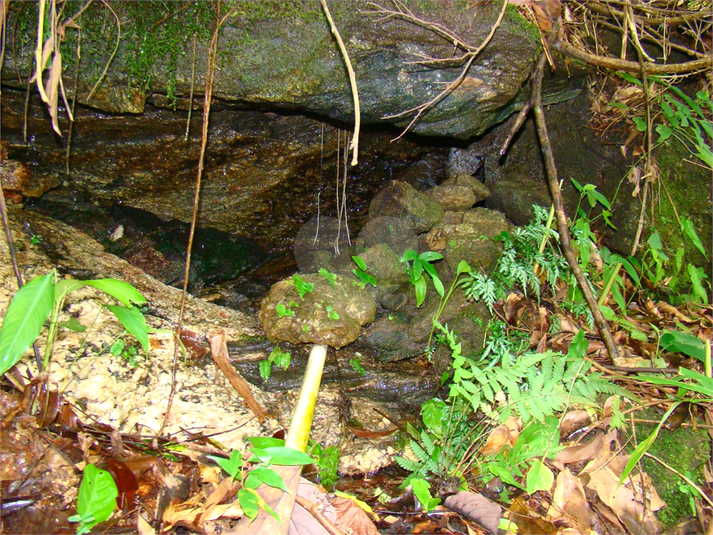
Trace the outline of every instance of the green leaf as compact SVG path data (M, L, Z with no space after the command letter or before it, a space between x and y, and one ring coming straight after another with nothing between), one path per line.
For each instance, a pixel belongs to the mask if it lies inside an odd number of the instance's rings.
M461 260L458 265L457 267L456 278L462 274L466 273L470 273L472 270L468 263L464 260Z
M273 447L279 447L285 445L285 440L271 437L266 437L257 436L253 437L246 437L251 446L255 448L261 448L261 449Z
M617 72L617 74L629 83L642 87L642 83L638 78L631 74L626 72Z
M423 479L419 478L413 478L410 482L412 486L414 494L423 507L424 511L428 512L436 508L440 503L440 498L433 498L430 493L430 483Z
M662 426L671 414L682 402L677 402L672 404L663 416L659 423L649 436L645 440L641 441L632 453L628 462L620 477L619 484L620 486L624 483L635 466L655 441Z
M439 277L433 277L432 280L435 289L439 296L442 298L444 297L445 291L444 287Z
M126 330L136 338L142 346L147 355L150 350L148 334L150 330L147 324L144 316L138 308L132 306L128 307L113 305L106 305L106 308L112 312L122 324Z
M254 521L258 514L259 510L259 504L257 495L245 489L240 489L238 492L238 500L241 508L247 517L252 521Z
M290 466L307 465L311 464L315 461L307 454L285 446L275 446L277 447L255 448L250 449L254 455L254 458L251 457L250 461L253 462L255 458L266 464L270 464Z
M692 221L683 215L681 218L681 229L691 242L708 261L708 257L702 242L697 234Z
M673 132L672 128L666 125L658 124L655 128L656 132L660 135L656 143L661 143L667 139L671 136Z
M707 277L707 276L702 267L697 267L689 263L687 269L690 279L694 295L696 295L704 304L708 304L708 298L707 293L703 285L703 279Z
M284 481L276 471L265 467L254 467L248 474L244 483L245 488L257 488L262 484L282 490L286 492L288 491Z
M236 449L232 450L229 458L227 459L215 456L207 456L212 460L218 464L233 480L240 474L242 467L242 455L240 451Z
M417 302L417 307L420 307L423 303L425 299L427 289L426 282L422 276L414 284L415 291Z
M126 282L110 278L86 281L85 282L86 285L92 286L110 295L119 301L127 307L129 307L133 304L142 305L147 302L141 293L133 286Z
M0 333L0 375L2 375L19 361L23 354L38 337L53 307L55 292L54 280L55 272L53 271L47 275L33 278L20 288L10 302Z
M77 511L85 527L90 529L97 524L105 521L110 517L117 505L116 501L118 490L114 480L109 472L96 468L93 464L89 464L85 467L78 495Z
M67 295L72 292L87 285L86 281L82 281L74 279L63 279L58 281L55 287L55 301L60 302Z
M268 359L265 359L260 361L258 365L259 369L260 376L262 377L263 381L267 381L271 374L272 365L272 361Z
M443 258L443 255L440 253L432 251L427 251L421 254L420 253L419 258L424 261L431 262L439 260Z
M682 353L686 355L697 359L702 362L705 361L705 355L704 342L693 335L689 333L678 331L673 331L667 330L660 338L661 347L666 351Z
M401 260L403 262L409 261L413 261L417 260L419 256L417 252L416 251L412 249L407 249L403 254Z
M302 300L307 293L311 293L314 289L314 285L306 281L300 276L295 274L293 277L293 281L299 295Z
M447 420L448 412L448 406L444 401L437 398L434 398L424 403L421 408L421 414L424 425L436 435L441 436L443 425Z
M79 322L76 318L70 316L69 320L68 320L59 324L60 326L68 329L74 332L81 333L86 332L86 327Z
M367 266L365 262L361 257L357 256L352 256L353 261L354 261L360 270L365 271L367 270Z
M526 491L529 495L541 490L549 492L551 489L554 482L554 475L550 469L546 466L542 460L536 460L532 465L529 470L526 477Z
M646 123L642 118L638 117L632 117L632 121L633 121L636 128L639 132L643 132L646 131Z
M330 285L334 288L335 287L336 275L330 272L326 269L324 268L320 268L318 272L318 276L319 275L328 281Z

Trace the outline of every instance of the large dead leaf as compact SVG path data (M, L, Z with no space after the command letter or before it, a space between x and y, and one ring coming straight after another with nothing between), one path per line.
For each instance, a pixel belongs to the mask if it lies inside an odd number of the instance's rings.
M578 528L581 533L586 533L590 530L589 511L588 504L581 481L576 477L567 469L560 471L557 477L552 503L547 513L547 517L554 522L559 521L564 521L569 527Z
M564 449L557 454L554 461L555 465L561 468L567 464L590 460L599 454L603 449L605 442L605 435L599 431L592 439L585 443L570 446Z
M378 535L378 530L366 512L353 500L346 498L337 497L330 500L337 513L337 527L345 533L351 533L355 535Z
M659 506L661 501L656 493L656 500L651 500L649 504L644 505L641 500L642 493L637 489L636 493L626 484L619 487L619 476L609 466L605 466L593 473L585 487L596 492L600 500L612 510L632 534L641 535L655 535L659 533L658 521L653 513L654 507ZM634 476L630 479L637 480L639 476Z

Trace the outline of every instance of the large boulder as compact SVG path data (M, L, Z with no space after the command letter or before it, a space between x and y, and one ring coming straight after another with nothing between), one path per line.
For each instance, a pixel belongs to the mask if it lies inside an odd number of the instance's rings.
M220 30L213 97L224 106L256 105L264 107L307 111L343 122L353 121L353 101L345 63L318 1L269 2L250 0L236 3L234 13ZM78 101L111 113L142 113L147 102L157 106L189 109L189 94L202 92L210 30L215 27L215 12L210 2L117 2L113 7L121 21L121 46L115 50L117 28L105 23L108 14L103 3L92 3L82 16L82 51ZM331 2L330 10L343 39L356 75L363 123L408 125L410 115L394 116L429 101L460 74L462 65L426 69L417 62L422 58L453 58L453 44L423 27L384 13L399 8L386 0ZM514 110L513 103L532 68L541 47L539 31L511 5L493 37L475 61L459 87L421 117L412 129L420 134L468 138L484 131ZM475 47L484 41L499 15L501 3L456 1L448 4L407 0L402 5L415 16L448 29ZM25 82L17 82L16 72L25 72L34 54L34 42L19 35L10 35L18 49L4 57L3 81L24 88ZM7 28L25 28L37 21L36 7L19 3L10 7ZM77 31L67 30L63 50L76 50ZM63 54L66 73L75 72L75 54ZM88 93L107 64L108 69L90 99ZM72 95L75 87L70 83L66 90Z
M332 280L319 275L310 274L286 279L272 286L268 294L262 301L259 313L259 321L269 340L274 342L309 343L328 345L335 348L340 348L353 342L359 337L362 325L373 321L376 310L376 302L369 292L357 285L353 279L346 279L336 274ZM300 280L313 285L313 290L300 297L295 282Z

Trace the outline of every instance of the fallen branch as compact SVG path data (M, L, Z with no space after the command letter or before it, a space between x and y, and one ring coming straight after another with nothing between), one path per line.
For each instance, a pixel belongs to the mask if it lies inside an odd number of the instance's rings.
M563 54L591 65L608 69L622 71L640 73L642 69L642 64L636 61L629 61L603 56L591 54L562 41L559 40L554 43L554 48L562 52ZM646 74L670 75L677 74L690 74L706 70L710 70L713 65L713 60L710 56L703 58L682 63L668 64L658 64L647 62L643 63L643 69Z
M561 246L566 259L584 296L588 306L592 313L596 325L609 354L610 360L614 365L618 352L607 323L602 314L572 248L571 239L553 154L548 134L541 97L542 89L542 82L547 56L542 52L531 78L531 89L529 97L519 114L503 145L500 154L504 154L513 138L524 122L526 115L532 110L535 117L536 128L545 165L546 173L553 201L558 227Z
M217 366L223 373L234 388L245 401L260 423L262 424L268 414L266 409L260 405L253 395L247 382L236 370L229 359L227 345L224 332L220 334L214 335L208 337L211 349L211 354Z

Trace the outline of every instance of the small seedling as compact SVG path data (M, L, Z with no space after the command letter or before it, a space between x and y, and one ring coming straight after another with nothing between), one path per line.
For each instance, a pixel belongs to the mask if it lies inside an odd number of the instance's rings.
M97 468L89 463L85 468L79 491L77 507L77 514L67 518L71 522L78 522L77 534L82 535L89 532L94 526L107 520L112 514L116 506L116 499L118 495L117 485L109 472Z
M357 372L360 376L364 376L365 374L365 370L359 358L358 357L354 357L349 360L349 363L353 370Z
M321 267L318 271L318 275L319 275L329 282L329 283L334 289L335 285L336 279L336 274L330 272L326 269Z
M340 317L336 310L330 305L326 305L326 311L329 318L329 319L334 320L338 320Z
M295 274L293 277L293 281L301 300L307 293L311 293L314 289L314 285L306 281L300 276Z
M363 288L368 284L370 284L375 287L376 285L376 281L375 277L367 272L367 266L365 261L361 257L357 256L352 256L353 260L357 266L357 268L353 269L353 273L360 279L359 285Z
M264 381L267 381L270 377L273 364L280 367L284 370L287 370L291 362L291 354L287 351L285 351L278 347L275 347L267 358L259 363L259 372Z
M443 258L442 254L431 251L427 251L419 255L416 251L409 249L402 256L401 261L407 265L407 272L414 287L417 301L417 307L421 306L425 299L427 287L427 279L430 275L434 288L442 299L445 292L444 287L432 263Z
M287 308L284 304L280 303L276 305L276 309L279 318L282 318L286 316L294 316L295 312L288 305Z

